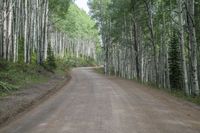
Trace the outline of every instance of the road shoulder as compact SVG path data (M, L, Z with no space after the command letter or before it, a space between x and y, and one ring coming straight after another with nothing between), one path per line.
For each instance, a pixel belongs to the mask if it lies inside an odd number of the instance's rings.
M71 78L70 74L69 74L65 76L55 75L48 80L47 82L43 83L30 85L18 91L14 92L10 95L5 97L1 97L0 100L0 127L7 125L8 123L21 116L25 113L44 101L48 99L49 97L53 95L58 91L65 85L69 82Z

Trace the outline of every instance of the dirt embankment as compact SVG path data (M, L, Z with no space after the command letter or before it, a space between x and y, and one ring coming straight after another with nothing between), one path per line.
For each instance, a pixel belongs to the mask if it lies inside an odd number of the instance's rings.
M51 77L50 80L44 83L36 84L27 86L20 90L12 93L11 95L4 97L0 98L0 126L4 125L10 121L14 119L22 114L26 111L30 110L33 106L35 106L39 103L46 99L53 94L54 94L60 89L69 81L71 77L69 75L64 77L58 76L59 75L55 75Z

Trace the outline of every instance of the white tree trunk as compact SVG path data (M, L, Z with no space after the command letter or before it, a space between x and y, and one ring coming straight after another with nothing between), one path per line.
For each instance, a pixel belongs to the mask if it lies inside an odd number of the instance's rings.
M194 20L194 2L196 1L192 0L187 0L187 15L188 19L189 35L189 40L191 47L191 57L192 61L191 59L192 65L192 90L195 95L200 95L198 79L197 64L197 47L196 34Z
M181 51L182 65L183 76L184 80L183 78L184 84L185 92L188 96L190 92L189 93L188 80L187 69L186 65L185 52L184 37L184 30L183 25L184 27L183 20L183 10L182 6L184 1L182 0L178 0L179 10L179 24L180 44Z

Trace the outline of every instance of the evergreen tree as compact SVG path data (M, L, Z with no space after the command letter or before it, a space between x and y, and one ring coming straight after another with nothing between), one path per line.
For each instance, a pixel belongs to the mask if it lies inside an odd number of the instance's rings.
M56 62L52 49L50 44L48 44L47 56L46 65L46 69L48 69L50 71L54 70L55 68L56 70L57 65L56 67Z
M170 85L172 90L178 90L182 88L182 81L181 64L180 54L179 50L180 51L178 38L177 34L178 33L174 31L173 33L173 37L172 35L171 40L169 48L169 63L170 79Z

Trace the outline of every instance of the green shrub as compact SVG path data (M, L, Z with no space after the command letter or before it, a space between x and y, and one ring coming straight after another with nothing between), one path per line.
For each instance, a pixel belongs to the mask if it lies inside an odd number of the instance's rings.
M178 34L175 30L173 33L173 35L171 39L169 50L169 66L170 80L170 84L172 91L175 91L179 89L180 91L182 88L182 79L183 79L182 77L181 62L179 49L178 38Z
M56 63L56 59L55 59L50 43L48 46L47 55L47 59L44 65L45 69L49 70L49 71L53 72L53 70L55 70L57 66Z
M0 71L7 70L8 68L8 62L3 59L0 58Z
M19 88L15 86L5 82L0 81L0 92L9 92L15 90L17 90Z
M18 54L18 61L19 63L23 63L24 61L24 38L22 37L23 38L19 38L18 45L19 45Z

